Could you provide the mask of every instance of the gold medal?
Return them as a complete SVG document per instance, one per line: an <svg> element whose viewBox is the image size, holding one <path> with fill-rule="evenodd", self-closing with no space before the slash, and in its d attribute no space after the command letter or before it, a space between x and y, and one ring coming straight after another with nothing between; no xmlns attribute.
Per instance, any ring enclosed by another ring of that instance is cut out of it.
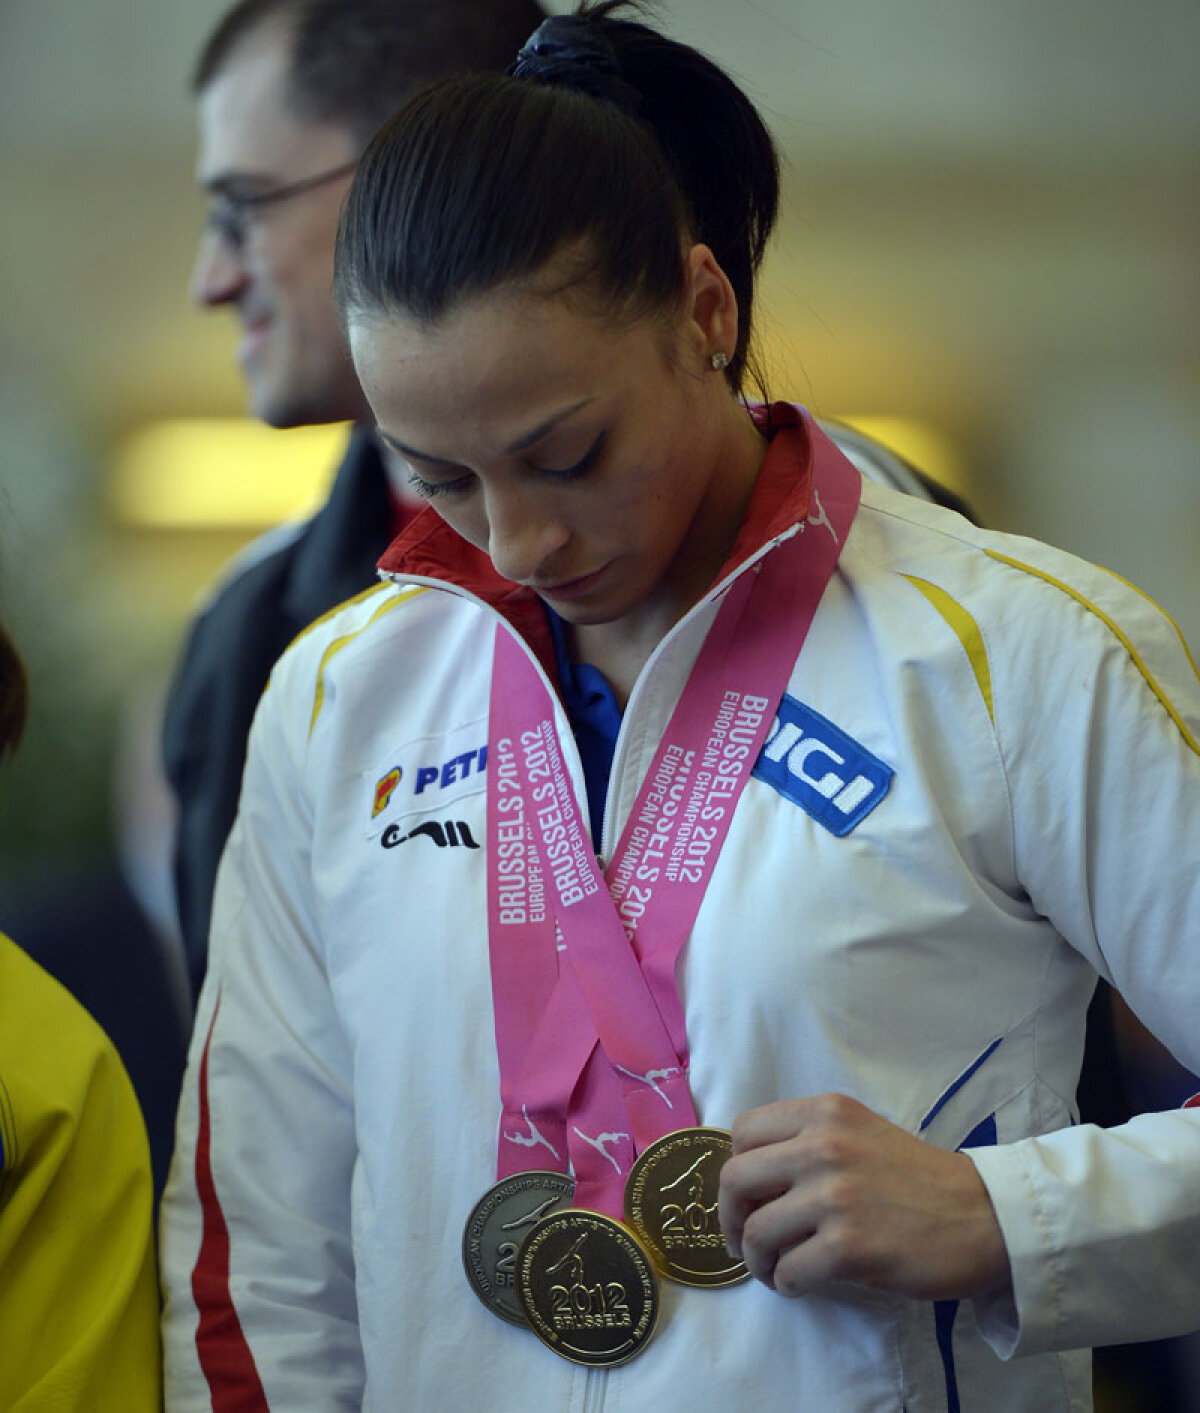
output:
<svg viewBox="0 0 1200 1413"><path fill-rule="evenodd" d="M652 1260L634 1234L624 1224L603 1214L567 1207L549 1215L534 1227L521 1249L517 1262L517 1291L531 1330L552 1350L572 1362L597 1367L611 1367L625 1363L639 1353L653 1335L659 1312L659 1288Z"/></svg>
<svg viewBox="0 0 1200 1413"><path fill-rule="evenodd" d="M729 1255L718 1217L719 1170L732 1154L731 1136L723 1130L699 1127L680 1130L655 1141L638 1156L627 1180L624 1205L627 1220L649 1248L661 1273L671 1280L691 1286L718 1287L738 1283L750 1274L743 1262Z"/></svg>
<svg viewBox="0 0 1200 1413"><path fill-rule="evenodd" d="M473 1209L464 1229L462 1248L463 1263L469 1284L481 1301L497 1316L515 1325L527 1324L515 1287L516 1264L522 1243L538 1221L557 1208L570 1204L575 1189L572 1177L552 1171L530 1171L511 1175L488 1190Z"/></svg>

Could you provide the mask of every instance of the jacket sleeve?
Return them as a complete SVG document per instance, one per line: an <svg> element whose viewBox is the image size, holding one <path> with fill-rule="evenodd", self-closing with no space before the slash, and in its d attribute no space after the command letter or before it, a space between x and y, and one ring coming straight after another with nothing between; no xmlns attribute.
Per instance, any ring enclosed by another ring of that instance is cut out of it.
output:
<svg viewBox="0 0 1200 1413"><path fill-rule="evenodd" d="M170 1410L349 1410L361 1407L363 1377L350 1224L350 1196L356 1149L348 1047L333 1006L315 914L310 866L312 813L303 782L312 699L313 658L292 652L279 664L254 722L239 814L218 874L211 939L211 963L201 996L178 1122L176 1154L162 1213L167 1404Z"/></svg>
<svg viewBox="0 0 1200 1413"><path fill-rule="evenodd" d="M145 1130L134 1092L115 1051L99 1027L63 988L6 939L0 936L0 1349L0 1407L11 1413L44 1413L48 1410L87 1409L91 1413L152 1413L160 1407L158 1297L153 1244L151 1172Z"/></svg>
<svg viewBox="0 0 1200 1413"><path fill-rule="evenodd" d="M1006 623L1008 638L1021 644L1009 661L992 656L995 726L1011 789L1017 867L1033 906L1124 996L1141 1019L1189 1070L1200 1072L1200 720L1200 677L1178 631L1151 603L1121 581L1041 547L1026 546L999 571L1015 622ZM970 1153L991 1196L1009 1250L1013 1297L975 1305L984 1335L1001 1356L1171 1336L1200 1326L1200 1108L1145 1114L1111 1130L1084 1125Z"/></svg>

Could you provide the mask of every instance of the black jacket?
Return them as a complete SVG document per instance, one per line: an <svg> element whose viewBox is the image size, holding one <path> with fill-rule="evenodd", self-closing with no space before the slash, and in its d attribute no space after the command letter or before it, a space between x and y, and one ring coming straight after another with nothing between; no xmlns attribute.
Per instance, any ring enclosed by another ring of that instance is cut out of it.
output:
<svg viewBox="0 0 1200 1413"><path fill-rule="evenodd" d="M192 624L169 691L164 724L164 763L179 810L174 866L180 922L193 992L198 992L205 971L212 896L218 862L235 816L251 721L275 660L301 630L322 614L376 582L376 563L392 537L394 512L382 459L372 435L363 428L355 429L324 507L284 539L277 531L251 550Z"/></svg>

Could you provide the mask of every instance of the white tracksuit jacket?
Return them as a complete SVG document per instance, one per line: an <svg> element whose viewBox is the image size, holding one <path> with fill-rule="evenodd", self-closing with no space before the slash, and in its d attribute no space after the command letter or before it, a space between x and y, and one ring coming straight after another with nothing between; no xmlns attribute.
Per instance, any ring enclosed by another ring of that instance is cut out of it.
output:
<svg viewBox="0 0 1200 1413"><path fill-rule="evenodd" d="M1034 1413L1090 1407L1088 1345L1176 1333L1200 1325L1200 1108L1142 1116L1108 1133L1073 1121L1085 1010L1099 971L1187 1066L1200 1066L1200 681L1176 630L1154 606L1117 578L1033 542L984 532L941 509L866 483L861 507L779 709L790 750L750 778L679 968L692 1054L690 1081L701 1122L727 1127L745 1109L795 1095L844 1091L937 1146L969 1148L992 1198L1011 1257L1014 1301L929 1304L848 1288L790 1301L754 1282L715 1292L664 1284L660 1330L641 1356L613 1372L577 1368L488 1312L465 1285L459 1249L466 1216L494 1179L499 1103L486 928L485 753L494 610L464 592L386 582L313 627L280 660L254 725L240 814L219 875L212 943L163 1222L169 1409L493 1413L757 1409L833 1413ZM625 712L610 781L603 852L609 853L715 610L706 598L673 630L644 669ZM433 564L453 534L438 523L407 562ZM558 722L581 801L583 780L565 717ZM398 765L402 779L375 817L377 785Z"/></svg>

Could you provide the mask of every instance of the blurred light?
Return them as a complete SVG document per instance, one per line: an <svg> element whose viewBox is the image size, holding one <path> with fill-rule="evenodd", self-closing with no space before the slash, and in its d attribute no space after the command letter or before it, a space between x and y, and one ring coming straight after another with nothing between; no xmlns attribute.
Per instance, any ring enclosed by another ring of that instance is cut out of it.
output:
<svg viewBox="0 0 1200 1413"><path fill-rule="evenodd" d="M277 430L250 418L183 418L158 421L139 428L117 444L110 464L109 499L115 519L126 526L153 530L260 529L312 513L325 500L349 432L345 424ZM952 440L933 425L917 419L894 416L839 414L838 419L881 442L927 475L961 494L970 490L960 452Z"/></svg>
<svg viewBox="0 0 1200 1413"><path fill-rule="evenodd" d="M958 447L950 437L933 425L918 419L894 416L836 414L838 419L884 445L910 464L950 490L967 497L972 487Z"/></svg>
<svg viewBox="0 0 1200 1413"><path fill-rule="evenodd" d="M169 419L140 427L116 446L110 466L109 499L113 514L120 523L144 529L183 530L262 528L311 513L325 498L344 449L348 429L344 424L277 430L248 418Z"/></svg>

